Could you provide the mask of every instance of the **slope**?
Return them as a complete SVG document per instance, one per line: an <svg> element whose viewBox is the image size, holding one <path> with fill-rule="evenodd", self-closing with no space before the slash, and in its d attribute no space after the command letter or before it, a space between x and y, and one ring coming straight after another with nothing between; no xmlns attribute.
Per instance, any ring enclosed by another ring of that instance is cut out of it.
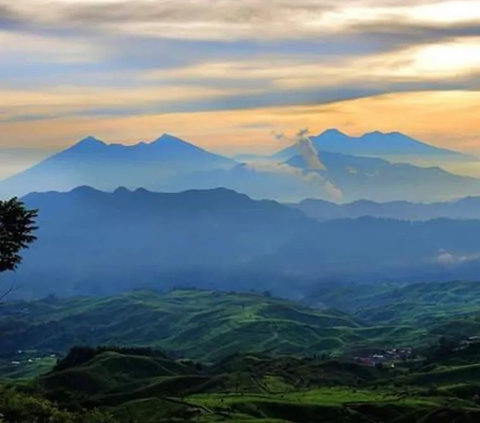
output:
<svg viewBox="0 0 480 423"><path fill-rule="evenodd" d="M98 354L86 362L74 363L66 369L56 369L38 379L34 385L38 392L68 408L83 409L99 408L120 422L153 422L192 421L265 422L331 423L341 421L347 423L379 421L393 421L401 423L422 423L473 422L478 420L479 412L472 397L445 385L461 373L461 369L439 370L433 362L435 369L425 372L426 367L424 361L407 377L408 364L400 364L400 368L373 368L350 362L324 360L316 358L295 359L290 357L275 358L267 356L237 355L211 367L177 363L165 359L179 370L169 376L153 371L150 377L141 371L147 362L150 367L156 367L156 357L136 355L119 351L106 351ZM442 390L427 389L421 386L427 378L440 381ZM129 368L130 384L122 381L123 372ZM465 384L463 390L472 392L475 386ZM139 370L130 364L140 362Z"/></svg>
<svg viewBox="0 0 480 423"><path fill-rule="evenodd" d="M16 302L7 304L0 309L0 327L3 333L0 356L16 356L18 350L27 350L64 352L75 344L92 345L106 344L113 345L158 347L192 358L212 361L239 351L257 351L275 353L317 353L323 351L341 351L346 340L355 339L354 330L362 326L360 322L343 313L332 310L316 310L288 301L255 294L238 294L195 290L191 291L178 290L163 294L151 292L135 292L113 297L97 298L49 299L32 302Z"/></svg>

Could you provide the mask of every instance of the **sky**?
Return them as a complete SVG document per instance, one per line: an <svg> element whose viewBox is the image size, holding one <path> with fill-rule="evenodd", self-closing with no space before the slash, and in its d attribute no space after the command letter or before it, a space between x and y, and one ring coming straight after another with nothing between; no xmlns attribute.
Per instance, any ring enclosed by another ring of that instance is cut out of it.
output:
<svg viewBox="0 0 480 423"><path fill-rule="evenodd" d="M0 0L0 177L11 173L88 135L93 135L107 142L133 143L153 140L166 132L182 137L202 147L225 154L274 152L284 147L271 132L293 133L307 126L313 134L334 127L355 136L375 130L403 132L434 145L480 154L480 0L240 0Z"/></svg>

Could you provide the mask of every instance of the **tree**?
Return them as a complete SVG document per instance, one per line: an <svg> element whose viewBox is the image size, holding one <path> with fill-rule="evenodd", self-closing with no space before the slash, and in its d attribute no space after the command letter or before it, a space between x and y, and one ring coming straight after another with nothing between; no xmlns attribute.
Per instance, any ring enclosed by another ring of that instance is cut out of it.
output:
<svg viewBox="0 0 480 423"><path fill-rule="evenodd" d="M5 201L0 201L0 274L9 271L15 271L22 262L22 258L20 252L27 247L38 238L33 233L38 229L35 224L38 214L38 210L28 210L22 202L16 198ZM11 290L11 289L0 297L0 300L4 298Z"/></svg>

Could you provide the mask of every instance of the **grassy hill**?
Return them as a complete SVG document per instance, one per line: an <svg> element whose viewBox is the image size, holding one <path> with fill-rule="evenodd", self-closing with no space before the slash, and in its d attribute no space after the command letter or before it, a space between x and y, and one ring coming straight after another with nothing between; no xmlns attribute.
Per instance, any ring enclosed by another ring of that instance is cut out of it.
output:
<svg viewBox="0 0 480 423"><path fill-rule="evenodd" d="M236 354L212 365L203 365L189 361L172 359L154 351L112 349L104 348L96 349L78 348L73 350L50 372L30 382L30 390L46 404L52 404L59 409L77 410L75 416L85 416L95 411L97 419L101 415L104 423L211 422L255 422L260 423L299 422L349 423L372 422L426 423L476 422L480 417L480 409L473 399L474 385L465 383L461 385L451 383L473 368L467 365L463 370L443 370L437 366L427 372L423 366L416 372L407 372L407 368L374 368L355 363L317 358L273 357L263 354ZM428 377L438 382L438 390L429 388ZM0 401L0 412L7 406ZM9 393L16 392L11 387ZM61 423L69 421L57 419Z"/></svg>
<svg viewBox="0 0 480 423"><path fill-rule="evenodd" d="M2 333L0 373L13 379L0 385L0 423L36 421L42 423L156 423L160 422L339 423L472 423L480 420L480 342L465 343L466 338L475 334L480 327L477 294L480 284L453 282L449 284L379 285L334 284L309 297L310 307L264 294L202 291L198 290L177 290L162 294L138 291L113 297L57 299L52 298L31 302L11 302L0 307L0 326ZM414 347L414 354L408 359L397 357L377 366L363 364L351 356L407 344ZM69 347L79 345L107 345L97 348Z"/></svg>
<svg viewBox="0 0 480 423"><path fill-rule="evenodd" d="M64 354L74 345L150 346L168 351L175 355L208 362L215 362L234 353L245 352L307 356L326 354L338 356L398 347L425 347L444 335L460 340L480 334L480 284L471 282L440 283L403 285L382 284L376 285L344 284L330 284L308 297L310 306L261 294L205 291L199 290L175 290L164 294L148 291L137 291L111 297L88 297L64 299L51 298L32 302L11 302L0 307L0 329L2 333L0 348L0 373L12 377L35 376L51 365L51 354ZM21 362L12 367L11 361Z"/></svg>
<svg viewBox="0 0 480 423"><path fill-rule="evenodd" d="M464 281L452 281L450 282L442 282L403 284L394 283L374 284L335 283L316 288L309 297L309 302L323 305L338 309L355 316L360 319L372 323L391 324L396 325L400 324L425 327L443 319L452 320L459 319L476 314L480 309L480 282Z"/></svg>
<svg viewBox="0 0 480 423"><path fill-rule="evenodd" d="M0 308L0 327L4 336L0 349L2 355L11 354L18 350L31 350L64 353L73 345L129 345L158 347L194 359L200 359L209 362L241 351L275 353L315 354L344 350L346 342L354 341L358 337L354 331L363 327L361 321L346 314L332 309L315 310L293 302L256 294L241 294L191 290L180 290L162 294L151 292L134 292L113 297L97 298L52 299L29 302L14 302Z"/></svg>

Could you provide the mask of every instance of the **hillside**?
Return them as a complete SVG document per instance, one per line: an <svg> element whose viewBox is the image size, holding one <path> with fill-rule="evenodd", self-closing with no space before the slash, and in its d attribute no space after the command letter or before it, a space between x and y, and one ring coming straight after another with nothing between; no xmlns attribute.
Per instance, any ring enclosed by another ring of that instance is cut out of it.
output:
<svg viewBox="0 0 480 423"><path fill-rule="evenodd" d="M271 298L257 294L240 294L205 291L184 291L180 290L162 294L151 292L135 292L114 297L98 298L48 299L31 302L17 302L6 304L0 308L0 327L3 332L0 355L15 355L16 350L64 353L74 344L92 345L105 344L158 347L190 358L213 361L237 352L253 352L309 354L344 350L346 341L355 339L355 329L362 327L361 321L335 310L314 310L290 301Z"/></svg>
<svg viewBox="0 0 480 423"><path fill-rule="evenodd" d="M154 347L168 351L172 354L209 362L217 361L237 352L253 352L271 354L290 354L298 356L327 354L342 355L363 349L376 350L407 345L421 347L444 335L459 339L480 335L479 283L450 282L443 283L399 285L395 284L359 284L343 283L317 284L301 303L271 297L266 294L222 292L194 290L175 290L164 294L138 291L117 296L98 298L88 297L65 299L51 298L30 302L9 302L0 309L0 328L3 333L0 355L22 363L18 368L0 367L3 374L34 374L45 369L51 354L64 354L72 345L112 345ZM18 350L32 352L27 354L18 354Z"/></svg>
<svg viewBox="0 0 480 423"><path fill-rule="evenodd" d="M437 283L435 282L427 283L400 284L396 283L366 284L338 283L314 288L307 298L306 304L321 304L341 310L363 320L368 325L403 325L420 328L425 328L435 335L452 337L456 339L465 339L471 336L480 336L480 282L454 281Z"/></svg>
<svg viewBox="0 0 480 423"><path fill-rule="evenodd" d="M475 394L476 385L468 380L461 384L452 384L460 375L476 367L468 364L460 367L441 368L439 360L456 353L447 350L432 361L428 359L409 363L398 362L398 367L371 367L352 362L315 358L271 357L267 355L237 354L211 366L185 361L180 361L142 351L98 348L75 348L52 370L30 383L30 396L34 391L46 408L54 401L60 406L75 410L76 415L64 416L57 412L57 421L64 423L95 408L95 416L99 421L124 423L191 422L254 422L335 423L387 422L410 423L472 423L480 417ZM16 396L16 403L31 403L33 398L9 388L2 390L7 398ZM12 414L12 401L0 401L0 412L9 418ZM23 413L35 416L39 408L27 407ZM437 388L429 388L429 381L437 381ZM433 354L440 353L441 349L431 349Z"/></svg>
<svg viewBox="0 0 480 423"><path fill-rule="evenodd" d="M480 344L473 336L479 333L478 294L480 283L452 282L446 283L395 285L334 284L319 286L303 302L316 302L315 309L265 294L178 290L163 294L152 292L134 292L115 297L97 298L48 299L32 302L9 302L0 307L0 329L3 335L0 347L0 373L16 380L0 380L0 411L6 423L25 422L55 416L58 423L155 423L159 422L338 423L398 422L403 423L474 423L480 418L478 405ZM43 355L50 357L54 350L59 359L42 368L46 359L38 361L32 357ZM333 310L326 304L343 306L350 314ZM3 361L12 363L13 372L2 366Z"/></svg>

